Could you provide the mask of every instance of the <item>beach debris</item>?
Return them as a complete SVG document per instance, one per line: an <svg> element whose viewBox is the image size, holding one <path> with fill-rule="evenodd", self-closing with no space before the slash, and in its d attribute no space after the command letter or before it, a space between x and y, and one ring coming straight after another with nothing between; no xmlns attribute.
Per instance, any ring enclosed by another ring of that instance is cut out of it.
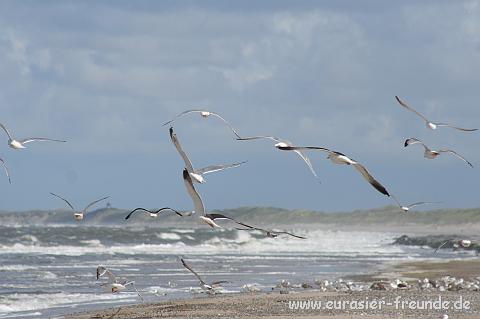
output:
<svg viewBox="0 0 480 319"><path fill-rule="evenodd" d="M388 289L389 284L384 282L375 282L370 286L370 290L383 291L389 290Z"/></svg>

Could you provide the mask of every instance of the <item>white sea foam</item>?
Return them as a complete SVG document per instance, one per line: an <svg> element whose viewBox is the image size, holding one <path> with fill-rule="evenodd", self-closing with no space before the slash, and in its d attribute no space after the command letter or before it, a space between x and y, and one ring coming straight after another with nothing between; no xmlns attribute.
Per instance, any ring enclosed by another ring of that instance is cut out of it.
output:
<svg viewBox="0 0 480 319"><path fill-rule="evenodd" d="M181 236L175 233L161 233L156 235L158 236L157 237L161 239L168 240L180 240L181 238Z"/></svg>
<svg viewBox="0 0 480 319"><path fill-rule="evenodd" d="M172 243L154 244L121 245L105 246L97 240L85 241L88 246L72 246L68 245L48 246L32 244L17 243L12 245L0 245L0 253L33 254L44 254L74 256L78 256L86 254L145 254L198 253L239 253L248 255L262 253L266 254L273 253L311 253L354 256L359 255L374 255L379 257L383 254L398 254L404 252L404 247L387 244L394 236L382 233L332 231L318 230L309 232L299 231L298 234L306 236L308 239L303 240L286 236L280 236L276 238L254 238L249 232L243 231L237 232L237 236L233 239L223 238L221 233L203 242L190 246L178 240L180 235L172 233L164 233L159 235L172 240Z"/></svg>
<svg viewBox="0 0 480 319"><path fill-rule="evenodd" d="M0 298L0 318L4 317L9 313L14 312L39 310L67 304L73 306L83 302L86 302L94 300L106 300L130 298L130 296L126 294L79 294L57 293L50 294L14 294L3 297Z"/></svg>

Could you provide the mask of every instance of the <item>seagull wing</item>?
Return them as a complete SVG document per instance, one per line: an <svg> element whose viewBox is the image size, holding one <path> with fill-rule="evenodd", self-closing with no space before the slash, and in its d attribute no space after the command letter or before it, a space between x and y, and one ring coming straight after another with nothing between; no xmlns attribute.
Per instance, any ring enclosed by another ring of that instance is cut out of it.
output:
<svg viewBox="0 0 480 319"><path fill-rule="evenodd" d="M0 122L0 126L5 132L11 141L13 138L8 129L1 123Z"/></svg>
<svg viewBox="0 0 480 319"><path fill-rule="evenodd" d="M413 112L419 116L427 122L429 122L429 120L422 114L409 106L404 102L397 96L395 96L395 97L399 104L408 110L412 112Z"/></svg>
<svg viewBox="0 0 480 319"><path fill-rule="evenodd" d="M202 200L199 194L196 190L194 186L191 178L189 173L187 169L183 169L183 175L184 183L186 187L187 191L192 199L194 204L195 212L199 214L205 215L205 208Z"/></svg>
<svg viewBox="0 0 480 319"><path fill-rule="evenodd" d="M272 136L252 136L250 137L245 137L237 138L237 140L242 140L240 141L247 140L266 139L268 139L277 142L286 142L285 140Z"/></svg>
<svg viewBox="0 0 480 319"><path fill-rule="evenodd" d="M172 141L172 142L180 155L184 161L186 167L189 172L194 172L194 169L192 164L190 160L187 155L182 148L176 134L174 133L173 128L174 127L170 127L170 137Z"/></svg>
<svg viewBox="0 0 480 319"><path fill-rule="evenodd" d="M203 110L191 109L193 110L187 110L182 112L178 114L171 120L161 125L163 126L167 125L173 122L177 119L187 114L195 112L198 113L203 112Z"/></svg>
<svg viewBox="0 0 480 319"><path fill-rule="evenodd" d="M220 219L224 219L229 220L235 223L248 228L250 229L254 229L263 230L246 224L238 221L234 219L224 215L222 214L214 213L212 214L208 214L205 216L213 220Z"/></svg>
<svg viewBox="0 0 480 319"><path fill-rule="evenodd" d="M437 204L441 202L415 202L417 203L413 203L407 206L408 208L412 208L417 206L431 204Z"/></svg>
<svg viewBox="0 0 480 319"><path fill-rule="evenodd" d="M196 276L199 281L203 284L205 284L205 283L198 273L197 273L185 262L183 258L181 260L183 266L193 274Z"/></svg>
<svg viewBox="0 0 480 319"><path fill-rule="evenodd" d="M72 210L75 210L73 206L72 206L68 200L54 193L50 192L50 194L57 197L58 198L59 198L65 202Z"/></svg>
<svg viewBox="0 0 480 319"><path fill-rule="evenodd" d="M303 151L306 150L316 150L325 151L331 153L332 153L332 151L328 149L320 147L308 146L295 146L291 145L289 146L277 146L278 149L283 150L289 150L293 151L299 155L305 162L308 166L313 175L318 178L318 177L310 161L310 160Z"/></svg>
<svg viewBox="0 0 480 319"><path fill-rule="evenodd" d="M300 156L307 165L311 172L314 176L314 177L318 178L318 177L310 161L310 160L305 153L299 150L294 150L294 152Z"/></svg>
<svg viewBox="0 0 480 319"><path fill-rule="evenodd" d="M302 236L296 235L292 233L285 231L272 231L272 233L277 234L283 234L291 236L296 238L303 239L307 239L307 238Z"/></svg>
<svg viewBox="0 0 480 319"><path fill-rule="evenodd" d="M166 210L170 210L174 212L178 215L182 217L183 217L183 215L177 211L173 209L168 207L164 207L159 209L155 211L151 211L147 209L139 207L131 211L125 218L126 220L130 218L132 214L138 211L142 211L147 212L153 214L157 214L161 212Z"/></svg>
<svg viewBox="0 0 480 319"><path fill-rule="evenodd" d="M375 179L367 170L364 166L358 163L353 164L353 165L370 184L378 191L383 194L387 196L391 196L390 195L384 186Z"/></svg>
<svg viewBox="0 0 480 319"><path fill-rule="evenodd" d="M463 128L455 126L445 123L434 123L438 126L443 127L449 127L458 130L468 132L476 131L479 129L471 129Z"/></svg>
<svg viewBox="0 0 480 319"><path fill-rule="evenodd" d="M11 185L11 180L9 172L7 167L3 159L0 158L0 162L3 166L7 177L8 177L9 182Z"/></svg>
<svg viewBox="0 0 480 319"><path fill-rule="evenodd" d="M62 142L67 142L64 140L60 140L47 138L37 137L32 137L30 138L23 139L18 141L23 144L24 144L36 141L45 141Z"/></svg>
<svg viewBox="0 0 480 319"><path fill-rule="evenodd" d="M228 121L218 114L214 112L210 112L211 115L215 116L220 119L227 125L237 138L241 138L241 137L236 131L233 127Z"/></svg>
<svg viewBox="0 0 480 319"><path fill-rule="evenodd" d="M454 240L455 239L450 239L448 240L443 243L438 247L435 249L434 253L435 253L440 249L446 245L448 243Z"/></svg>
<svg viewBox="0 0 480 319"><path fill-rule="evenodd" d="M238 163L222 165L214 165L205 167L200 169L194 170L194 173L200 174L201 175L223 170L237 167L247 162L248 161L244 161Z"/></svg>
<svg viewBox="0 0 480 319"><path fill-rule="evenodd" d="M108 198L110 197L108 196L106 197L104 197L100 199L94 201L89 204L85 207L83 211L85 212L92 206L99 202Z"/></svg>
<svg viewBox="0 0 480 319"><path fill-rule="evenodd" d="M407 138L404 143L404 147L406 147L410 145L417 144L421 144L427 152L431 150L420 140L415 138Z"/></svg>
<svg viewBox="0 0 480 319"><path fill-rule="evenodd" d="M109 270L102 266L98 266L100 267L97 267L96 276L97 274L97 280L102 276L106 275L108 278L108 282L110 283L114 283L118 280L116 280L116 276Z"/></svg>
<svg viewBox="0 0 480 319"><path fill-rule="evenodd" d="M462 156L456 152L452 150L446 149L442 150L438 150L439 153L449 153L459 158L469 165L469 166L473 168L472 162L471 164L467 159L466 159Z"/></svg>

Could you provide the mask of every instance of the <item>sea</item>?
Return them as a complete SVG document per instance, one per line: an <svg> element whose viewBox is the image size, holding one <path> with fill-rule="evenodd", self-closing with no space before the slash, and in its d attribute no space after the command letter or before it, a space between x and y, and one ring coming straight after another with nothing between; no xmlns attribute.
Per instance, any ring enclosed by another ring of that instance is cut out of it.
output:
<svg viewBox="0 0 480 319"><path fill-rule="evenodd" d="M184 259L207 283L222 280L228 281L221 290L222 294L243 292L248 287L268 292L283 280L296 284L307 282L312 284L316 280L332 280L377 271L385 264L409 260L437 258L430 248L392 245L393 240L401 234L379 232L287 229L308 239L299 239L288 236L269 238L260 233L238 230L199 228L159 228L147 226L84 226L80 225L32 226L13 225L0 227L0 318L59 318L67 314L103 308L142 303L132 286L119 293L112 293L101 286L105 279L96 280L96 268L100 265L107 267L118 277L135 281L135 286L143 297L145 302L156 302L175 299L203 297L197 279L181 265L180 258Z"/></svg>

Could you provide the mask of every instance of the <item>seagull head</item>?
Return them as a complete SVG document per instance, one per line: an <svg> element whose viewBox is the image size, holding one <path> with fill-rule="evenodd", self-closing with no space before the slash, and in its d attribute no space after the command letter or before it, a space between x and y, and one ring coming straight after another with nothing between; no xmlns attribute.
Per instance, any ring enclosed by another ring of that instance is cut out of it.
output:
<svg viewBox="0 0 480 319"><path fill-rule="evenodd" d="M284 147L288 147L289 145L287 143L283 142L279 142L274 145L276 148Z"/></svg>
<svg viewBox="0 0 480 319"><path fill-rule="evenodd" d="M437 129L438 125L437 127L437 124L431 122L427 122L426 124L427 128L434 130Z"/></svg>
<svg viewBox="0 0 480 319"><path fill-rule="evenodd" d="M80 221L84 219L84 213L82 212L78 212L74 213L74 219L78 221Z"/></svg>
<svg viewBox="0 0 480 319"><path fill-rule="evenodd" d="M211 113L207 111L201 111L201 113L200 113L202 117L206 117L205 118L211 115Z"/></svg>

